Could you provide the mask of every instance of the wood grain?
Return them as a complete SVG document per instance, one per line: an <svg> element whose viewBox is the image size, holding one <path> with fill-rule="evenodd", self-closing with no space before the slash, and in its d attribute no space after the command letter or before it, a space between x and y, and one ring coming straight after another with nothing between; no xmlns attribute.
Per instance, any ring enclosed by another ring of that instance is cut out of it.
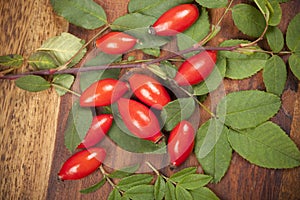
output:
<svg viewBox="0 0 300 200"><path fill-rule="evenodd" d="M65 149L63 140L68 114L74 99L69 93L60 99L52 90L36 93L30 93L19 90L9 81L0 81L1 88L0 129L1 133L0 140L1 163L0 168L0 199L92 199L106 199L112 187L106 183L102 189L88 195L80 194L79 190L98 182L102 177L100 173L95 173L87 178L76 181L57 181L57 174L62 164L71 154ZM35 1L31 0L0 0L0 18L1 30L0 37L1 47L8 47L0 49L0 55L11 53L17 53L27 56L47 38L67 30L67 23L52 12L48 0ZM259 199L264 200L283 199L300 200L299 190L300 186L300 167L289 170L269 170L252 165L234 153L228 172L220 183L208 186L222 199ZM288 80L282 98L283 105L279 112L272 120L282 127L300 147L300 92L298 82L294 76L289 71ZM224 89L220 88L211 94L204 104L213 108L220 98L227 93L240 90L257 89L264 89L262 74L258 74L242 81L224 80ZM222 30L209 44L215 46L224 40L233 38L254 39L245 36L235 28L229 13L221 24ZM103 7L107 14L109 23L126 13L128 0L94 0ZM289 21L300 11L300 2L296 0L281 5L283 12L282 21L279 26L281 30L285 32ZM110 159L112 164L105 168L109 171L127 162L136 162L135 157L124 154L118 149L111 153ZM168 166L160 170L163 174L170 175L188 166L198 166L198 171L203 172L193 154L179 169L171 170ZM87 41L100 29L89 31L70 25L68 31ZM225 9L215 9L209 12L214 24L222 14ZM210 117L205 112L201 113L201 124ZM161 162L161 158L154 161L158 166ZM266 42L259 43L267 49ZM28 69L25 65L19 72ZM235 4L243 1L234 1ZM171 47L177 46L173 43Z"/></svg>
<svg viewBox="0 0 300 200"><path fill-rule="evenodd" d="M48 186L48 178L49 178L56 134L57 118L59 110L60 99L53 90L36 93L31 93L20 90L11 82L2 80L0 83L1 88L0 93L0 135L0 154L1 158L0 173L0 199L45 199ZM35 49L41 45L42 41L63 31L67 31L68 27L67 22L53 15L51 7L48 1L21 0L17 1L11 0L0 0L0 37L0 55L4 55L14 53L20 54L27 58ZM27 70L27 66L23 66L18 72Z"/></svg>

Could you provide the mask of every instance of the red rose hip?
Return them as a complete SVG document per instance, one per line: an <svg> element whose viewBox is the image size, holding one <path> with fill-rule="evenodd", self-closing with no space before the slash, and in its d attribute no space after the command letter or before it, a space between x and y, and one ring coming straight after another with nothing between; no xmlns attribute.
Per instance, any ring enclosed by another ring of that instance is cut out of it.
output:
<svg viewBox="0 0 300 200"><path fill-rule="evenodd" d="M160 125L158 120L154 113L146 106L134 100L123 98L122 98L117 101L119 111L123 121L126 126L131 133L140 138L154 142L158 142L161 138L163 136L160 130Z"/></svg>
<svg viewBox="0 0 300 200"><path fill-rule="evenodd" d="M150 28L150 33L153 34L161 36L173 36L186 30L198 19L199 15L199 11L196 5L192 4L183 4L174 7L170 9L160 16L157 20Z"/></svg>
<svg viewBox="0 0 300 200"><path fill-rule="evenodd" d="M85 107L105 106L109 105L113 103L128 91L128 86L124 82L109 78L106 78L93 83L81 94L80 99L80 106Z"/></svg>
<svg viewBox="0 0 300 200"><path fill-rule="evenodd" d="M177 84L181 86L188 85L194 85L199 83L206 79L211 73L213 70L215 66L215 64L217 60L217 52L215 51L204 51L200 53L193 56L189 58L184 62L182 64L179 68L177 73L174 79L177 83Z"/></svg>
<svg viewBox="0 0 300 200"><path fill-rule="evenodd" d="M137 98L141 101L147 105L160 110L168 103L170 102L170 97L166 89L156 80L146 75L140 74L133 74L129 79L130 86L134 93Z"/></svg>
<svg viewBox="0 0 300 200"><path fill-rule="evenodd" d="M109 32L96 40L96 47L102 51L107 54L123 54L125 53L134 47L137 42L137 39L132 36L129 35L122 32Z"/></svg>
<svg viewBox="0 0 300 200"><path fill-rule="evenodd" d="M102 115L95 116L92 121L92 123L85 137L81 143L79 144L77 148L88 148L93 146L100 142L108 132L112 124L113 120L113 116L110 114L100 114Z"/></svg>
<svg viewBox="0 0 300 200"><path fill-rule="evenodd" d="M74 180L83 178L89 175L95 171L101 165L104 160L106 155L106 151L104 149L100 148L89 148L91 149L84 150L76 153L69 158L63 165L61 169L58 174L59 179L62 180Z"/></svg>
<svg viewBox="0 0 300 200"><path fill-rule="evenodd" d="M172 130L168 139L168 147L167 145L168 152L170 159L170 164L173 166L178 166L184 162L189 156L193 150L194 144L195 131L193 127L190 122L184 120L182 121L176 125L176 127Z"/></svg>

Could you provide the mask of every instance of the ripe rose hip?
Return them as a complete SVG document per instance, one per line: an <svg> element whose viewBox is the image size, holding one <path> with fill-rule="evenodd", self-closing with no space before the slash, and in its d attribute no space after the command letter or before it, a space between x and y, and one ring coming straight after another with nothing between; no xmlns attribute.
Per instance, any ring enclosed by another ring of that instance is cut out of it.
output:
<svg viewBox="0 0 300 200"><path fill-rule="evenodd" d="M134 93L137 98L144 103L149 106L151 106L157 109L161 110L166 104L170 102L170 97L168 93L164 87L157 81L155 79L143 74L133 74L129 79L130 86Z"/></svg>
<svg viewBox="0 0 300 200"><path fill-rule="evenodd" d="M211 73L214 69L217 58L217 52L215 51L204 51L200 53L193 56L189 58L180 66L176 75L174 79L177 83L177 84L182 86L187 85L194 85L199 83L206 79Z"/></svg>
<svg viewBox="0 0 300 200"><path fill-rule="evenodd" d="M110 54L121 54L125 53L134 47L137 42L137 39L132 36L129 35L122 32L110 32L97 39L96 42L96 47L105 53Z"/></svg>
<svg viewBox="0 0 300 200"><path fill-rule="evenodd" d="M118 99L124 94L128 91L128 86L124 82L109 78L106 78L93 83L81 94L80 99L80 106L85 107L105 106L109 105L114 102Z"/></svg>
<svg viewBox="0 0 300 200"><path fill-rule="evenodd" d="M104 160L106 155L106 151L104 149L100 148L89 148L91 149L84 150L76 153L69 158L63 165L61 169L58 174L59 179L62 180L74 180L83 178L89 175L95 171L101 165Z"/></svg>
<svg viewBox="0 0 300 200"><path fill-rule="evenodd" d="M176 127L172 130L168 139L168 147L167 145L168 152L170 159L170 164L173 166L178 166L181 164L188 158L192 151L194 146L194 141L195 131L193 127L190 122L184 120L182 121L176 125Z"/></svg>
<svg viewBox="0 0 300 200"><path fill-rule="evenodd" d="M199 11L196 5L192 4L183 4L174 7L167 11L159 17L155 23L151 26L149 30L151 34L153 34L161 36L173 36L186 30L198 19L199 15Z"/></svg>
<svg viewBox="0 0 300 200"><path fill-rule="evenodd" d="M161 132L160 131L160 125L157 118L153 112L146 106L134 100L124 98L120 98L117 102L119 111L123 121L126 126L131 133L142 139L148 140L154 142L158 142L161 138L163 136Z"/></svg>
<svg viewBox="0 0 300 200"><path fill-rule="evenodd" d="M81 143L79 144L77 148L87 148L91 147L95 145L103 139L103 138L108 132L112 124L113 120L113 116L110 114L100 114L102 115L95 116L92 121L92 123L85 137Z"/></svg>

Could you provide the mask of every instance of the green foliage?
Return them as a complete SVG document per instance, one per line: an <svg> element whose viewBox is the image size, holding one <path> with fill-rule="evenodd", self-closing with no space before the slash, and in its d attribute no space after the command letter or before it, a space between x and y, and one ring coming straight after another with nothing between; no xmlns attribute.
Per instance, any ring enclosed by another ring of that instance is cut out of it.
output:
<svg viewBox="0 0 300 200"><path fill-rule="evenodd" d="M101 188L106 182L106 180L104 177L101 181L87 188L80 190L80 193L86 194L94 192Z"/></svg>
<svg viewBox="0 0 300 200"><path fill-rule="evenodd" d="M211 119L202 125L197 132L194 152L205 173L213 177L212 182L216 183L220 181L225 174L230 164L232 154L232 150L229 143L227 139L227 134L229 130L228 128L224 126L221 122L215 119Z"/></svg>
<svg viewBox="0 0 300 200"><path fill-rule="evenodd" d="M244 33L244 34L255 37L259 37L262 34L266 24L265 20L261 12L254 7L250 5L241 3L236 5L232 8L232 14L233 20L238 29Z"/></svg>
<svg viewBox="0 0 300 200"><path fill-rule="evenodd" d="M12 67L16 67L16 68L21 66L23 64L24 58L20 55L16 54L12 54L10 55L0 56L0 66Z"/></svg>
<svg viewBox="0 0 300 200"><path fill-rule="evenodd" d="M255 90L244 91L234 92L229 94L222 99L218 105L217 110L217 115L225 119L225 123L226 125L235 129L242 129L253 128L266 121L275 115L278 111L281 105L280 98L275 95L261 91Z"/></svg>
<svg viewBox="0 0 300 200"><path fill-rule="evenodd" d="M91 125L92 119L93 118L92 113L90 109L80 107L79 102L75 101L69 114L66 129L64 133L65 137L64 136L65 142L65 146L72 152L74 151L83 139Z"/></svg>
<svg viewBox="0 0 300 200"><path fill-rule="evenodd" d="M108 177L113 178L123 178L129 176L138 170L139 166L140 165L135 165L131 166L128 167L124 168L123 168L119 170L117 170L108 175Z"/></svg>
<svg viewBox="0 0 300 200"><path fill-rule="evenodd" d="M195 1L201 5L201 6L209 8L217 8L226 7L227 3L228 5L228 0L197 0Z"/></svg>
<svg viewBox="0 0 300 200"><path fill-rule="evenodd" d="M69 74L56 74L58 75L54 75L53 79L52 84L55 88L56 92L61 96L67 93L67 90L64 90L66 89L70 89L74 81L74 76ZM61 87L66 88L64 89L62 89ZM60 87L56 87L59 86L61 86Z"/></svg>
<svg viewBox="0 0 300 200"><path fill-rule="evenodd" d="M182 50L187 49L187 48L192 46L200 41L208 34L210 30L210 26L208 13L206 9L202 7L201 12L201 13L197 21L187 30L184 33L180 34L177 35L177 43L179 50Z"/></svg>
<svg viewBox="0 0 300 200"><path fill-rule="evenodd" d="M53 59L54 58L60 65L64 65L66 63L83 47L84 43L81 39L69 33L63 33L59 36L57 36L50 38L43 43L41 47L36 50L39 51L43 51L49 53ZM87 49L83 49L75 58L73 58L71 63L68 65L69 67L73 66L79 62L85 54Z"/></svg>
<svg viewBox="0 0 300 200"><path fill-rule="evenodd" d="M126 127L120 120L120 118L115 118L115 120L118 120L118 123L113 123L113 124L108 133L109 138L114 142L121 148L125 150L130 152L143 153L165 153L166 149L165 150L165 146L163 143L159 144L156 144L150 141L141 139L134 136L130 133ZM121 126L122 128L118 127Z"/></svg>
<svg viewBox="0 0 300 200"><path fill-rule="evenodd" d="M156 200L162 200L164 198L165 194L166 183L165 183L164 179L160 176L158 176L155 182L154 187L154 196Z"/></svg>
<svg viewBox="0 0 300 200"><path fill-rule="evenodd" d="M82 27L86 29L95 29L100 27L106 24L107 22L105 11L103 9L100 5L96 3L92 0L71 0L73 1L65 0L50 0L51 3L55 12L59 15L62 16L74 25Z"/></svg>
<svg viewBox="0 0 300 200"><path fill-rule="evenodd" d="M300 152L297 147L281 128L277 125L271 122L266 122L253 129L245 130L240 132L236 132L232 130L228 134L228 138L230 143L232 147L237 153L250 162L254 164L262 167L271 168L291 168L300 165Z"/></svg>
<svg viewBox="0 0 300 200"><path fill-rule="evenodd" d="M29 64L37 69L51 69L56 68L60 65L59 64L52 55L48 52L44 52L40 51L42 52L36 52L30 55L28 62Z"/></svg>
<svg viewBox="0 0 300 200"><path fill-rule="evenodd" d="M153 177L151 175L147 174L136 174L124 178L120 180L118 184L117 183L118 188L124 191L127 191L131 189L132 187L142 185L148 184L152 181Z"/></svg>
<svg viewBox="0 0 300 200"><path fill-rule="evenodd" d="M155 17L145 15L138 13L129 13L131 14L127 14L118 18L113 22L111 26L112 30L124 31L133 29L147 27L154 23L156 19ZM136 20L137 19L139 20Z"/></svg>
<svg viewBox="0 0 300 200"><path fill-rule="evenodd" d="M205 81L194 86L193 85L194 95L203 95L211 92L218 88L222 82L226 72L226 59L222 58L223 57L218 57L215 68L214 69L207 79Z"/></svg>
<svg viewBox="0 0 300 200"><path fill-rule="evenodd" d="M188 3L192 3L194 1L190 0L163 0L165 1L157 0L148 1L142 0L130 0L128 5L128 9L129 13L139 13L157 18L163 14L165 12L171 8L180 4Z"/></svg>
<svg viewBox="0 0 300 200"><path fill-rule="evenodd" d="M166 105L165 105L161 114L161 117L165 123L164 125L164 129L168 131L170 131L181 121L185 119L188 119L193 113L195 109L195 103L193 99L194 98L179 98L175 100L170 102Z"/></svg>
<svg viewBox="0 0 300 200"><path fill-rule="evenodd" d="M263 80L266 87L267 92L273 93L279 96L282 94L286 81L287 77L287 73L286 66L284 62L279 56L275 55L267 61L266 65L263 71Z"/></svg>
<svg viewBox="0 0 300 200"><path fill-rule="evenodd" d="M281 51L284 45L284 39L283 34L278 27L269 27L266 33L266 38L271 49L274 53L277 53Z"/></svg>
<svg viewBox="0 0 300 200"><path fill-rule="evenodd" d="M286 43L289 49L293 52L299 52L300 50L300 25L299 27L300 21L300 13L299 13L291 20L288 26L287 32L286 35Z"/></svg>
<svg viewBox="0 0 300 200"><path fill-rule="evenodd" d="M40 76L33 75L29 75L27 76L21 77L16 80L15 82L16 86L24 90L26 90L32 92L37 92L42 91L47 89L51 86L49 82L42 77Z"/></svg>
<svg viewBox="0 0 300 200"><path fill-rule="evenodd" d="M298 79L299 81L300 79L300 54L296 54L298 53L294 54L293 54L290 56L288 62L289 60L289 65L293 73Z"/></svg>

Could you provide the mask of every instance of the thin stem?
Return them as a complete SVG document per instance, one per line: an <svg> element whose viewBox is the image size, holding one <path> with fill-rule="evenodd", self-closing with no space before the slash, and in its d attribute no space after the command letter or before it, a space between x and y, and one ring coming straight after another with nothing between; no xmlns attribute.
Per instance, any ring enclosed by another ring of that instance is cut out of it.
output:
<svg viewBox="0 0 300 200"><path fill-rule="evenodd" d="M166 56L147 61L148 62L141 63L137 63L121 64L113 65L107 66L109 65L92 66L88 67L72 68L60 70L55 69L51 69L35 71L31 71L20 74L11 75L7 75L0 77L0 79L7 79L12 80L28 75L41 75L41 76L57 74L73 74L75 75L80 72L85 72L103 70L107 69L122 68L141 68L146 66L152 64L158 63L162 61L171 59L177 56L179 56L195 51L213 50L220 51L232 51L241 47L239 46L215 47L203 47L197 46L199 47L192 47Z"/></svg>
<svg viewBox="0 0 300 200"><path fill-rule="evenodd" d="M147 161L146 163L149 167L150 168L154 171L157 176L161 176L163 178L167 181L169 180L169 178L160 173L159 172L151 163Z"/></svg>
<svg viewBox="0 0 300 200"><path fill-rule="evenodd" d="M225 10L221 17L216 24L212 29L210 33L203 39L197 44L197 45L201 46L208 42L213 36L217 30L220 24L230 9L231 6L233 2L233 0L231 0Z"/></svg>
<svg viewBox="0 0 300 200"><path fill-rule="evenodd" d="M197 99L197 97L196 97L188 91L181 87L177 85L178 84L172 79L167 79L174 85L176 85L176 87L186 94L187 95L195 100L198 105L202 108L213 117L215 118L216 117L214 113L208 108Z"/></svg>
<svg viewBox="0 0 300 200"><path fill-rule="evenodd" d="M52 86L65 91L70 92L70 93L79 97L82 96L80 94L74 91L69 89L57 84L53 83L51 83Z"/></svg>
<svg viewBox="0 0 300 200"><path fill-rule="evenodd" d="M100 31L96 34L85 44L68 60L65 64L57 68L58 72L59 71L66 69L67 67L74 59L76 57L92 42L100 35L110 27L109 25L105 25L101 31Z"/></svg>
<svg viewBox="0 0 300 200"><path fill-rule="evenodd" d="M102 165L99 167L99 168L104 177L113 188L117 188L117 187L113 182L108 176L109 175L105 170Z"/></svg>

